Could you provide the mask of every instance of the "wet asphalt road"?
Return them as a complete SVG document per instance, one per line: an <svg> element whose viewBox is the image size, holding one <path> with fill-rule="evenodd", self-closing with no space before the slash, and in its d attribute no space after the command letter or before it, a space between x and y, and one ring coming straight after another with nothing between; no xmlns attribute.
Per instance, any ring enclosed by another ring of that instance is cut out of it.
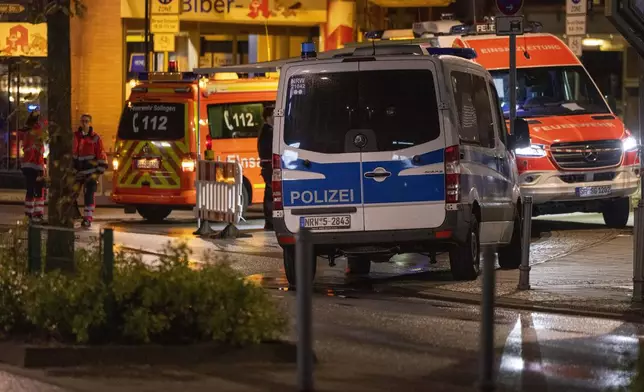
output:
<svg viewBox="0 0 644 392"><path fill-rule="evenodd" d="M344 278L344 261L339 260L337 267L329 268L323 260L319 261L314 300L314 323L317 353L321 362L315 373L320 390L383 391L399 390L422 391L428 390L475 391L480 359L478 351L480 324L479 309L475 306L427 300L387 291L388 280L417 279L431 285L452 279L443 259L433 266L422 256L401 256L392 263L374 265L371 276L355 280ZM628 386L635 375L634 364L639 355L639 337L644 335L644 326L620 321L497 309L495 333L499 390L550 391L606 391ZM203 261L198 252L207 251L219 259L225 258L246 275L260 282L294 315L294 293L286 290L279 249L270 233L255 231L252 238L228 242L204 241L193 237L194 223L189 212L174 213L169 222L159 225L147 224L134 215L124 215L116 209L98 209L96 226L107 225L116 228L116 244L155 252L168 237L188 240L195 253L195 262ZM251 368L203 373L198 369L185 370L192 375L177 385L162 376L145 381L145 389L139 382L133 390L283 390L292 390L294 375L292 367ZM538 237L533 238L534 262L546 262L557 254L598 241L609 232L593 216L566 216L534 223ZM8 386L5 390L50 392L54 390L39 384L31 385L29 380L3 375L0 371L0 386ZM123 389L133 380L98 379L92 391ZM7 223L21 216L17 206L0 206L0 219ZM235 381L236 389L217 389L222 380ZM256 231L262 222L251 220L249 228ZM262 385L253 374L262 374Z"/></svg>

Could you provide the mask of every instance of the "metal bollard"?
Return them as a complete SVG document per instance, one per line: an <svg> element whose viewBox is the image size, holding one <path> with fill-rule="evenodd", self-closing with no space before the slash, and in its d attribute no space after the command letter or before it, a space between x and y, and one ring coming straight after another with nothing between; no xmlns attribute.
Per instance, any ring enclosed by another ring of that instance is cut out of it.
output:
<svg viewBox="0 0 644 392"><path fill-rule="evenodd" d="M42 245L41 228L30 224L28 227L28 271L33 274L42 272Z"/></svg>
<svg viewBox="0 0 644 392"><path fill-rule="evenodd" d="M109 228L103 229L102 240L102 276L103 280L106 285L110 285L113 280L114 258L114 236L113 229Z"/></svg>
<svg viewBox="0 0 644 392"><path fill-rule="evenodd" d="M315 258L311 234L307 229L301 229L297 235L297 239L295 252L296 260L296 273L297 331L298 336L297 347L297 375L298 391L303 392L310 392L314 390L313 373L313 350L312 321L313 267L312 263Z"/></svg>
<svg viewBox="0 0 644 392"><path fill-rule="evenodd" d="M480 371L479 392L490 392L495 391L496 387L494 372L496 365L494 357L494 324L495 280L495 252L490 246L483 248L483 255L482 259L483 265L483 283L481 309L480 363Z"/></svg>
<svg viewBox="0 0 644 392"><path fill-rule="evenodd" d="M523 207L522 234L523 232L522 240L523 244L522 245L521 264L519 268L520 272L518 288L520 290L530 290L530 280L529 275L531 268L529 263L530 253L532 218L533 201L531 196L525 196L523 199Z"/></svg>
<svg viewBox="0 0 644 392"><path fill-rule="evenodd" d="M640 201L635 209L634 232L633 273L633 295L632 300L635 302L644 302L644 251L643 247L644 243L644 201L640 199Z"/></svg>

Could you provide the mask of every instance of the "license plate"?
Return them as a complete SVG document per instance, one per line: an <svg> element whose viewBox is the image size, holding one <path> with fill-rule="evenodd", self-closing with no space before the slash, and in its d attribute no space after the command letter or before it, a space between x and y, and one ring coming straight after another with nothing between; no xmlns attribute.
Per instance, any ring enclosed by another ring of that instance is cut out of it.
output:
<svg viewBox="0 0 644 392"><path fill-rule="evenodd" d="M579 197L605 196L610 195L612 190L610 184L605 186L600 186L578 187L576 189L576 195Z"/></svg>
<svg viewBox="0 0 644 392"><path fill-rule="evenodd" d="M351 215L344 215L342 216L323 216L301 217L300 220L300 227L320 230L341 229L351 228Z"/></svg>
<svg viewBox="0 0 644 392"><path fill-rule="evenodd" d="M137 160L136 161L136 167L139 169L158 169L160 163L158 159L139 159Z"/></svg>

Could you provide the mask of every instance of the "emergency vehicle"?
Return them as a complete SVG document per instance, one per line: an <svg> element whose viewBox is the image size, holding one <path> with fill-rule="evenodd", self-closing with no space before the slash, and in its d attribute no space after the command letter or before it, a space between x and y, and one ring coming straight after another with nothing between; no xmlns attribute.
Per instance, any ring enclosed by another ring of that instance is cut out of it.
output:
<svg viewBox="0 0 644 392"><path fill-rule="evenodd" d="M577 212L602 212L607 227L622 228L627 224L630 210L630 197L638 190L639 176L638 143L610 107L580 61L562 40L551 34L541 33L541 24L537 22L526 22L526 34L517 37L517 82L516 86L517 98L516 115L527 120L530 126L532 145L516 150L522 194L533 197L535 215ZM463 24L450 26L449 33L438 31L435 22L414 23L413 33L417 43L423 37L428 46L471 48L477 52L476 61L491 73L505 117L509 119L509 38L495 35L494 18L489 18L485 23L470 25ZM362 47L371 45L363 42Z"/></svg>
<svg viewBox="0 0 644 392"><path fill-rule="evenodd" d="M347 257L350 272L368 274L372 262L387 262L396 254L448 251L452 274L457 279L475 279L479 272L481 244L498 248L499 264L504 268L517 268L521 259L521 197L513 149L529 146L528 124L522 119L515 120L516 134L508 134L491 75L481 66L471 61L475 54L471 49L442 48L403 44L359 48L327 58L292 62L282 65L276 105L273 139L273 222L278 242L283 249L284 267L289 284L296 284L295 235L303 229L313 232L314 258L296 263L311 262L315 271L317 256L327 257L331 266L337 257ZM303 58L313 57L314 49L303 43Z"/></svg>
<svg viewBox="0 0 644 392"><path fill-rule="evenodd" d="M245 208L253 202L262 202L265 185L260 175L259 160L257 153L257 135L263 124L262 113L265 106L274 104L278 81L276 77L241 78L235 73L219 73L207 78L193 73L169 72L165 73L142 73L131 90L119 122L113 167L114 171L112 201L125 206L127 212L137 212L148 221L159 221L164 219L175 209L192 209L196 201L195 178L196 161L199 155L206 159L240 161L243 167L244 179L243 199Z"/></svg>

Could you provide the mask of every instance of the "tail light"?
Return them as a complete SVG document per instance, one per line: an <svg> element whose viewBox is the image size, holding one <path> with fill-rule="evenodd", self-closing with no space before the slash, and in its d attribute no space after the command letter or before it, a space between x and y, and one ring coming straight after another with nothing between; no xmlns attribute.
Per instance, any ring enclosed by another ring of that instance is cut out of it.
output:
<svg viewBox="0 0 644 392"><path fill-rule="evenodd" d="M445 176L446 188L446 203L458 203L460 200L460 161L458 145L445 148L445 170L446 178Z"/></svg>
<svg viewBox="0 0 644 392"><path fill-rule="evenodd" d="M277 154L274 154L272 160L272 184L273 206L273 211L283 210L282 187L282 179L281 160L281 156Z"/></svg>

